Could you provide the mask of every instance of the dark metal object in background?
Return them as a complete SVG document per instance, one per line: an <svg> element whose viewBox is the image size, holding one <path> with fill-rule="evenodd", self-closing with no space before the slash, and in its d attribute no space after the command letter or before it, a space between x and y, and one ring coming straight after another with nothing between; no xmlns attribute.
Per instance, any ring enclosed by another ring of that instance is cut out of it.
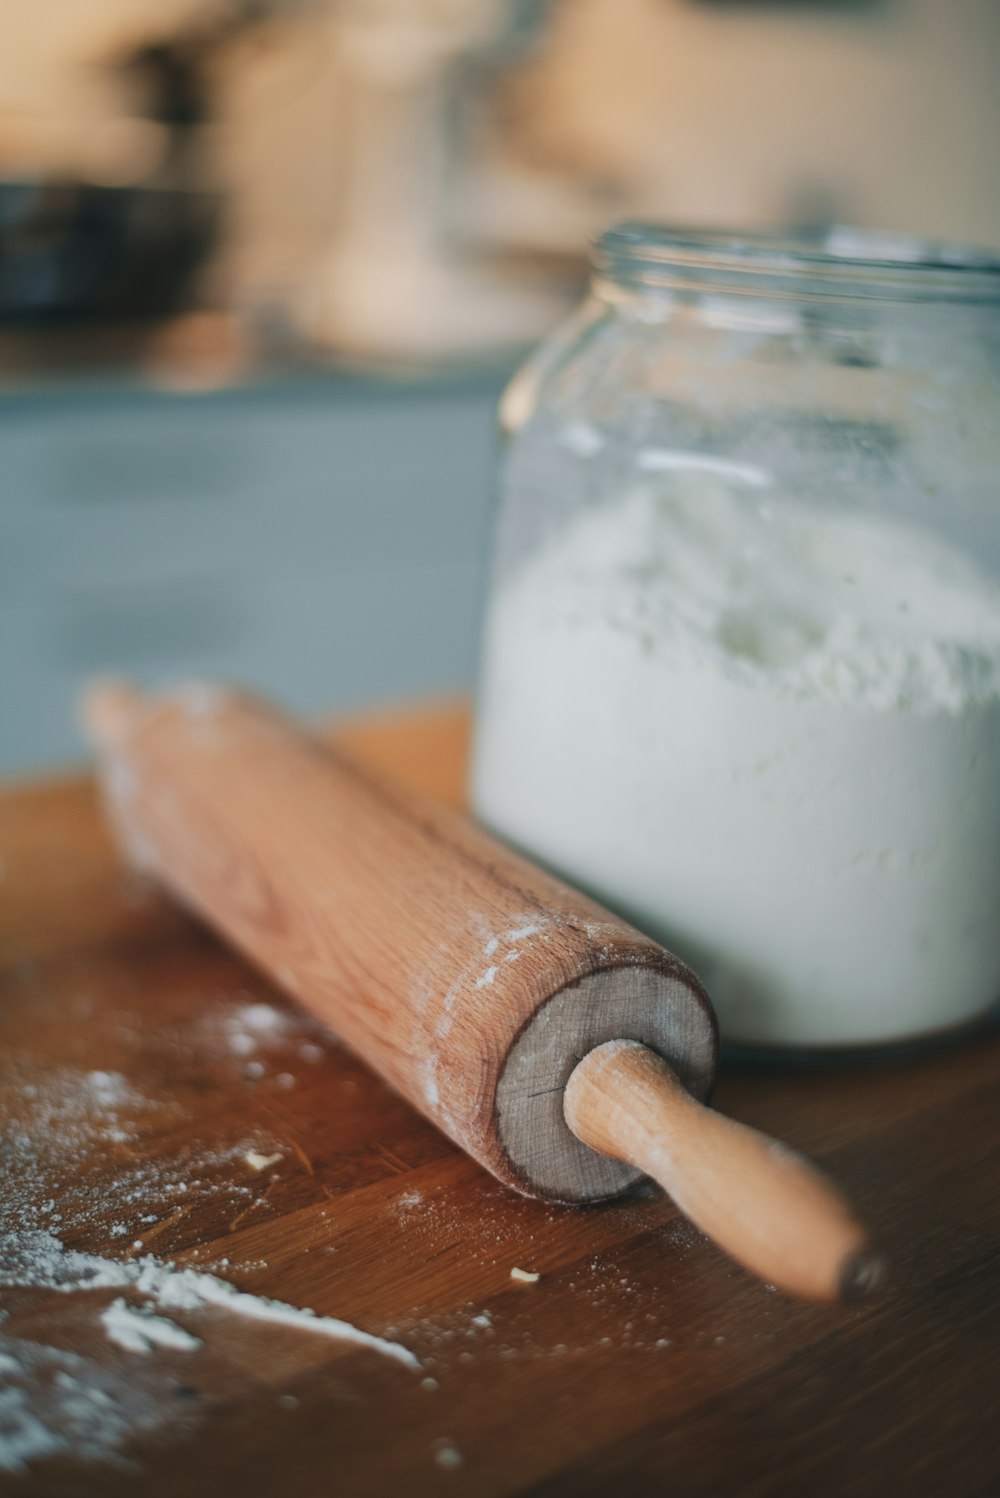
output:
<svg viewBox="0 0 1000 1498"><path fill-rule="evenodd" d="M223 194L212 185L204 158L203 131L213 113L209 66L227 44L266 19L275 9L274 0L233 0L171 35L155 36L105 61L129 85L135 116L160 130L163 147L146 173L121 184L103 185L82 180L27 179L0 181L0 328L68 322L157 319L191 304L194 278L215 245L222 214Z"/></svg>
<svg viewBox="0 0 1000 1498"><path fill-rule="evenodd" d="M186 302L193 278L215 242L221 204L217 195L208 192L140 186L108 187L69 182L22 181L0 183L0 324L10 327L83 320L153 318L174 312Z"/></svg>

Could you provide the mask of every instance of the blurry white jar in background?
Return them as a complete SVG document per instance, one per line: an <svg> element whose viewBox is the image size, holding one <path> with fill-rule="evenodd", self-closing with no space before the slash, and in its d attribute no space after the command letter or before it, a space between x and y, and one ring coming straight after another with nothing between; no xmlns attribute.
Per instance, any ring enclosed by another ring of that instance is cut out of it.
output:
<svg viewBox="0 0 1000 1498"><path fill-rule="evenodd" d="M709 986L728 1042L802 1046L892 1042L959 1025L1000 998L1000 266L967 253L841 232L822 244L672 235L651 225L622 225L599 243L590 299L517 376L507 393L495 570L486 624L474 761L473 804L486 823L615 907L693 964Z"/></svg>

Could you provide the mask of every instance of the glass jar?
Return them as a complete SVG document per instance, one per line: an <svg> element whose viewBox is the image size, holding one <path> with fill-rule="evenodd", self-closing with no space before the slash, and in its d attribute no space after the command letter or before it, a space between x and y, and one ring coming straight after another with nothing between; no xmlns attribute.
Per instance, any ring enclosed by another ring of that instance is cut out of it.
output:
<svg viewBox="0 0 1000 1498"><path fill-rule="evenodd" d="M651 225L624 224L599 241L588 300L515 377L501 404L505 435L494 574L486 624L474 755L473 804L483 821L620 912L692 963L713 995L725 1040L744 1045L835 1046L887 1042L929 1034L981 1015L1000 994L1000 260L841 230L820 242L675 235Z"/></svg>

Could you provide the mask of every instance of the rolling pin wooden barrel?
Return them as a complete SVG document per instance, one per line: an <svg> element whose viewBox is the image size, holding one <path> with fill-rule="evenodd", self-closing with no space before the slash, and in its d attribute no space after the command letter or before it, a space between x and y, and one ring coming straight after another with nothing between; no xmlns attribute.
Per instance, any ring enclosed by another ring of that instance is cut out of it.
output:
<svg viewBox="0 0 1000 1498"><path fill-rule="evenodd" d="M563 1203L586 1203L617 1196L646 1174L655 1178L698 1226L748 1269L792 1293L823 1300L852 1296L874 1289L882 1269L853 1213L831 1184L794 1152L705 1106L717 1067L717 1029L709 998L694 974L673 954L455 813L383 782L264 702L226 688L198 684L149 700L116 682L92 688L83 711L99 757L106 806L124 853L327 1024L393 1087L500 1180L523 1193Z"/></svg>

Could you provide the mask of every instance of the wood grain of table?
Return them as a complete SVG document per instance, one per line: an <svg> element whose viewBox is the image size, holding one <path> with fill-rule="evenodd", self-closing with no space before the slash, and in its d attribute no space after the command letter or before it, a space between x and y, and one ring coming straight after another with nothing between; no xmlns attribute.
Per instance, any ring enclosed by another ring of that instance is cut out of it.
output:
<svg viewBox="0 0 1000 1498"><path fill-rule="evenodd" d="M0 1122L9 1140L53 1076L119 1073L142 1102L119 1139L85 1140L69 1157L40 1159L37 1203L13 1149L0 1156L0 1222L57 1219L65 1245L119 1260L140 1252L219 1272L236 1285L403 1342L422 1362L420 1373L352 1344L228 1317L190 1363L177 1353L177 1416L125 1445L126 1466L58 1455L0 1480L2 1488L33 1495L326 1494L711 1495L944 1495L973 1498L1000 1493L1000 1038L989 1028L936 1052L860 1065L724 1069L715 1101L730 1114L779 1135L820 1162L852 1195L893 1264L891 1287L879 1300L834 1309L795 1303L751 1279L686 1225L669 1200L651 1191L593 1209L557 1209L507 1193L368 1073L365 1067L190 918L122 868L105 833L90 780L77 776L9 787L0 798ZM469 725L461 704L371 717L338 730L353 750L392 775L460 804ZM0 1292L4 1332L90 1354L107 1340L74 1297ZM248 1004L272 1005L281 1022L272 1033L233 1044ZM245 1161L248 1147L282 1160L257 1173ZM512 1266L540 1272L536 1285L512 1282Z"/></svg>

